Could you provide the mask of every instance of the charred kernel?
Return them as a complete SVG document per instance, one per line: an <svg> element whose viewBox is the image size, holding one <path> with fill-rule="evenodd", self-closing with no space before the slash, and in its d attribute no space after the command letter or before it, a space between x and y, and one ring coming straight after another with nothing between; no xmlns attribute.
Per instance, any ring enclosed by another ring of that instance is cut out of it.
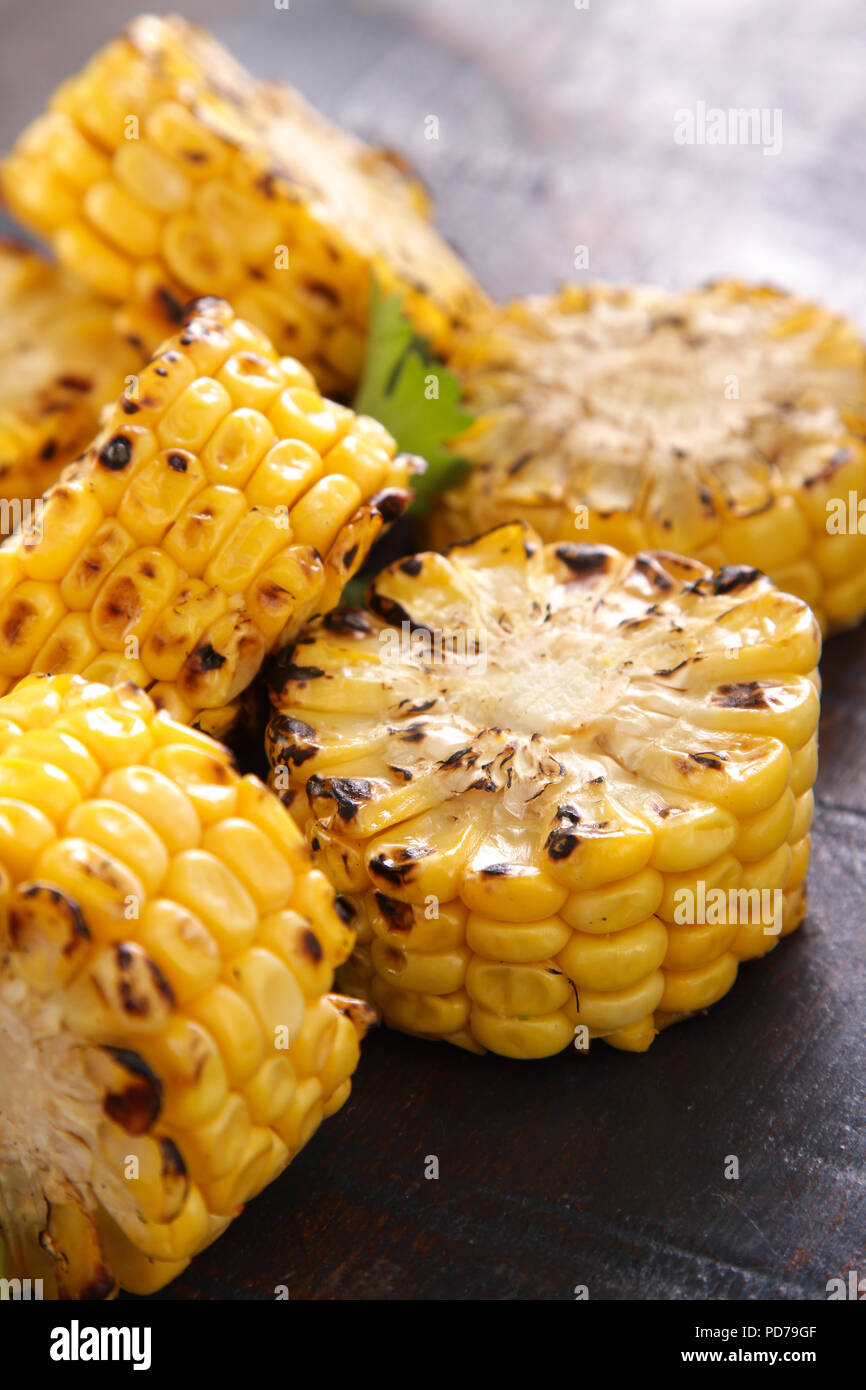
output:
<svg viewBox="0 0 866 1390"><path fill-rule="evenodd" d="M124 435L116 435L104 444L99 453L99 461L102 466L111 471L121 471L129 464L132 454L132 447L130 442Z"/></svg>
<svg viewBox="0 0 866 1390"><path fill-rule="evenodd" d="M674 587L673 581L658 561L649 555L643 554L638 554L634 561L635 568L641 572L655 587L663 591L671 591Z"/></svg>
<svg viewBox="0 0 866 1390"><path fill-rule="evenodd" d="M714 770L720 770L727 759L726 755L712 752L700 752L698 753L689 753L689 758L696 763Z"/></svg>
<svg viewBox="0 0 866 1390"><path fill-rule="evenodd" d="M604 573L609 569L612 557L609 551L587 545L565 543L556 547L556 555L574 574L582 576Z"/></svg>
<svg viewBox="0 0 866 1390"><path fill-rule="evenodd" d="M769 707L762 683L756 681L739 683L728 683L719 686L713 697L713 702L724 707L744 709L764 709Z"/></svg>
<svg viewBox="0 0 866 1390"><path fill-rule="evenodd" d="M331 632L341 635L357 635L362 636L370 634L374 630L373 626L364 609L335 609L323 619L324 626Z"/></svg>
<svg viewBox="0 0 866 1390"><path fill-rule="evenodd" d="M377 891L375 895L375 900L383 916L387 921L389 930L396 931L410 931L414 924L414 913L410 904L397 900Z"/></svg>
<svg viewBox="0 0 866 1390"><path fill-rule="evenodd" d="M332 799L336 804L340 817L346 821L356 818L359 803L370 800L372 793L371 783L365 779L345 778L329 778L311 777L306 784L308 798L312 801L321 798Z"/></svg>
<svg viewBox="0 0 866 1390"><path fill-rule="evenodd" d="M163 1090L161 1081L139 1054L131 1050L107 1046L105 1050L129 1077L122 1090L112 1089L104 1096L103 1107L105 1113L129 1134L141 1134L149 1130L161 1112Z"/></svg>
<svg viewBox="0 0 866 1390"><path fill-rule="evenodd" d="M562 860L568 858L579 842L578 837L570 831L557 830L550 833L545 843L545 847L550 857L555 860Z"/></svg>
<svg viewBox="0 0 866 1390"><path fill-rule="evenodd" d="M226 657L217 652L209 642L196 647L187 660L187 668L191 674L202 674L222 668L226 661Z"/></svg>

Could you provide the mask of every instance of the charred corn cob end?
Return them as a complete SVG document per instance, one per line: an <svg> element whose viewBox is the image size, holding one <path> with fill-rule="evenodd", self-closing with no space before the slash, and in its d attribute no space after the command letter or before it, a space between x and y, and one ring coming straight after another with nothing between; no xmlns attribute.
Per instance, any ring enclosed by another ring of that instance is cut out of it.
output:
<svg viewBox="0 0 866 1390"><path fill-rule="evenodd" d="M8 204L24 224L50 239L60 259L111 300L129 305L133 326L154 345L181 304L203 294L221 294L286 352L310 365L324 391L347 395L358 381L363 361L371 271L388 291L398 292L417 327L444 351L454 322L485 300L468 271L431 226L424 192L391 155L370 148L333 127L288 88L254 82L217 42L181 18L140 17L55 94L46 113L25 131L2 170L2 186Z"/></svg>
<svg viewBox="0 0 866 1390"><path fill-rule="evenodd" d="M268 739L273 785L305 827L315 858L343 895L359 937L351 973L394 1028L522 1058L542 1057L599 1036L620 1049L644 1050L665 1023L709 1007L731 988L741 962L768 953L803 917L817 751L819 630L810 609L749 567L718 569L662 551L629 558L611 548L570 543L543 545L529 529L514 523L440 554L423 554L390 566L371 584L367 610L337 611L308 628L299 647L276 661Z"/></svg>
<svg viewBox="0 0 866 1390"><path fill-rule="evenodd" d="M0 702L0 874L4 902L0 935L0 1217L8 1277L42 1277L46 1296L97 1298L125 1289L146 1294L168 1282L278 1174L332 1112L347 1100L369 1009L332 992L333 969L348 955L353 935L336 912L333 891L312 864L300 833L277 800L255 778L236 775L225 748L174 722L131 685L111 689L68 676L27 679Z"/></svg>
<svg viewBox="0 0 866 1390"><path fill-rule="evenodd" d="M810 303L780 292L723 282L704 290L679 294L602 286L569 289L553 299L528 300L482 314L455 340L450 364L462 380L466 407L477 418L455 448L474 465L464 484L443 498L434 529L436 543L446 544L518 517L529 521L545 541L605 542L628 552L659 546L698 558L714 568L731 563L757 566L812 606L824 628L837 629L857 623L866 611L866 535L849 523L849 496L866 497L866 353L853 324ZM839 528L839 503L844 503L845 523Z"/></svg>
<svg viewBox="0 0 866 1390"><path fill-rule="evenodd" d="M78 673L110 684L129 679L175 716L217 735L226 731L265 654L313 613L331 608L384 525L400 513L409 500L410 459L395 456L395 443L381 426L321 397L309 372L293 359L280 358L263 334L235 316L226 303L209 299L192 306L181 333L163 345L108 416L93 446L64 475L46 499L37 532L12 536L0 551L0 694L29 672Z"/></svg>

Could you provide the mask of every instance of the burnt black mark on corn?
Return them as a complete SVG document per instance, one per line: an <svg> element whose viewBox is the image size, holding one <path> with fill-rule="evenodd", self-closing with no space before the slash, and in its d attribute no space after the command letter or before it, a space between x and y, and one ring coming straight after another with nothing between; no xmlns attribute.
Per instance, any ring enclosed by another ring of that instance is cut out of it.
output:
<svg viewBox="0 0 866 1390"><path fill-rule="evenodd" d="M478 757L469 757L474 751L473 747L469 745L456 750L450 755L439 763L440 768L448 768L460 766L465 761L467 766L473 766Z"/></svg>
<svg viewBox="0 0 866 1390"><path fill-rule="evenodd" d="M305 288L313 295L323 300L335 309L341 306L341 297L334 287L326 282L316 278L308 277L303 282Z"/></svg>
<svg viewBox="0 0 866 1390"><path fill-rule="evenodd" d="M351 567L357 556L359 547L358 544L354 544L346 551L343 557L343 567L347 569Z"/></svg>
<svg viewBox="0 0 866 1390"><path fill-rule="evenodd" d="M336 609L323 618L323 626L329 631L337 635L367 636L374 631L374 627L364 609L360 608Z"/></svg>
<svg viewBox="0 0 866 1390"><path fill-rule="evenodd" d="M550 858L556 861L564 860L570 855L579 842L578 836L570 830L562 829L555 829L550 832L545 843L545 849Z"/></svg>
<svg viewBox="0 0 866 1390"><path fill-rule="evenodd" d="M400 571L410 577L416 577L421 573L423 566L423 561L421 557L416 555L410 557L399 563L398 567Z"/></svg>
<svg viewBox="0 0 866 1390"><path fill-rule="evenodd" d="M369 504L371 511L377 512L385 524L392 522L398 519L404 512L408 506L411 499L411 492L395 488L387 488L374 495Z"/></svg>
<svg viewBox="0 0 866 1390"><path fill-rule="evenodd" d="M287 681L292 681L302 683L320 678L324 675L323 669L313 666L303 666L297 665L292 662L287 662L279 665L279 674Z"/></svg>
<svg viewBox="0 0 866 1390"><path fill-rule="evenodd" d="M185 1179L187 1174L186 1165L180 1152L173 1140L165 1136L161 1136L159 1140L162 1158L162 1170L163 1176Z"/></svg>
<svg viewBox="0 0 866 1390"><path fill-rule="evenodd" d="M411 905L392 898L376 890L375 897L378 906L383 916L387 920L389 931L410 931L414 924L414 913Z"/></svg>
<svg viewBox="0 0 866 1390"><path fill-rule="evenodd" d="M271 722L271 737L280 743L280 756L296 767L314 756L320 746L315 742L316 732L313 727L301 720L278 714Z"/></svg>
<svg viewBox="0 0 866 1390"><path fill-rule="evenodd" d="M354 819L360 804L372 798L372 785L367 779L345 778L337 778L325 779L313 776L309 779L306 785L307 796L311 804L319 798L334 800L340 817L346 821Z"/></svg>
<svg viewBox="0 0 866 1390"><path fill-rule="evenodd" d="M344 923L348 925L354 920L357 915L357 910L353 904L346 898L341 896L336 898L335 903L335 908L338 915Z"/></svg>
<svg viewBox="0 0 866 1390"><path fill-rule="evenodd" d="M321 943L312 929L305 929L301 935L300 940L301 952L317 965L324 959L324 953ZM344 909L349 906L343 900L338 898L335 905L338 913L344 921L351 920L344 917Z"/></svg>
<svg viewBox="0 0 866 1390"><path fill-rule="evenodd" d="M655 672L656 677L668 678L689 664L692 658L685 658L675 666L671 668L663 668Z"/></svg>
<svg viewBox="0 0 866 1390"><path fill-rule="evenodd" d="M7 646L14 647L22 633L26 631L28 625L38 614L35 604L28 600L19 598L13 602L2 630L2 635Z"/></svg>
<svg viewBox="0 0 866 1390"><path fill-rule="evenodd" d="M180 473L186 473L188 468L188 460L183 454L177 453L170 453L167 458L168 466L174 471Z"/></svg>
<svg viewBox="0 0 866 1390"><path fill-rule="evenodd" d="M375 856L369 861L369 870L372 875L398 886L410 879L417 861L430 856L433 852L430 847L421 846L401 847L394 855L388 856L383 853Z"/></svg>
<svg viewBox="0 0 866 1390"><path fill-rule="evenodd" d="M389 732L394 734L403 742L409 744L413 744L422 742L426 735L426 730L422 721L416 721L406 726L405 730L389 730Z"/></svg>
<svg viewBox="0 0 866 1390"><path fill-rule="evenodd" d="M507 863L494 863L483 867L481 870L482 876L497 877L506 877L511 875L516 872L515 866Z"/></svg>
<svg viewBox="0 0 866 1390"><path fill-rule="evenodd" d="M611 568L612 558L610 553L600 548L578 543L564 543L556 548L556 555L574 574L583 577L607 572Z"/></svg>
<svg viewBox="0 0 866 1390"><path fill-rule="evenodd" d="M687 587L689 591L704 595L725 595L747 587L763 576L760 571L753 567L738 565L725 565L711 576L698 579Z"/></svg>
<svg viewBox="0 0 866 1390"><path fill-rule="evenodd" d="M91 940L91 934L78 904L50 883L35 881L19 888L18 902L9 908L9 933L13 946L20 948L25 944L28 924L34 917L38 920L44 913L48 903L52 912L65 919L66 935L62 949L62 955L67 958L71 957L81 945Z"/></svg>
<svg viewBox="0 0 866 1390"><path fill-rule="evenodd" d="M184 316L184 306L178 298L167 287L158 287L154 294L154 298L158 307L172 323L179 324L183 322ZM166 375L164 369L156 368L157 372L161 375Z"/></svg>
<svg viewBox="0 0 866 1390"><path fill-rule="evenodd" d="M688 757L694 762L702 766L715 770L721 770L723 762L727 761L726 755L713 752L700 752L698 753L689 753Z"/></svg>
<svg viewBox="0 0 866 1390"><path fill-rule="evenodd" d="M57 382L61 387L74 392L85 394L93 389L94 383L90 377L73 373L67 373L57 377Z"/></svg>
<svg viewBox="0 0 866 1390"><path fill-rule="evenodd" d="M533 457L532 451L528 451L517 457L508 467L508 472L509 476L515 476Z"/></svg>
<svg viewBox="0 0 866 1390"><path fill-rule="evenodd" d="M415 621L403 606L395 600L380 592L374 587L370 593L369 602L369 608L390 625L402 628L402 624L406 623L409 627L409 631L425 633L433 635L433 630L426 624Z"/></svg>
<svg viewBox="0 0 866 1390"><path fill-rule="evenodd" d="M674 588L673 581L660 564L653 556L641 553L634 557L634 566L653 586L661 591L668 592Z"/></svg>
<svg viewBox="0 0 866 1390"><path fill-rule="evenodd" d="M226 657L217 652L210 643L204 643L194 649L187 660L187 668L190 675L197 675L220 669L226 663Z"/></svg>
<svg viewBox="0 0 866 1390"><path fill-rule="evenodd" d="M129 464L132 454L132 447L130 441L124 436L119 434L114 436L105 443L99 451L98 458L101 466L111 471L121 471Z"/></svg>
<svg viewBox="0 0 866 1390"><path fill-rule="evenodd" d="M756 681L737 683L729 683L719 686L713 697L713 703L723 707L739 709L764 709L769 707L762 684Z"/></svg>
<svg viewBox="0 0 866 1390"><path fill-rule="evenodd" d="M122 942L115 947L115 958L120 974L118 982L118 994L122 1009L131 1016L144 1018L151 1014L155 995L170 1009L176 1002L171 987L157 964L148 957L141 958ZM146 966L152 991L142 987L142 982L133 978L139 964Z"/></svg>
<svg viewBox="0 0 866 1390"><path fill-rule="evenodd" d="M118 1066L126 1075L119 1089L110 1089L103 1099L103 1109L107 1116L121 1126L127 1133L137 1135L147 1132L155 1122L161 1112L163 1093L162 1082L138 1053L127 1049L106 1046L103 1050L110 1055Z"/></svg>

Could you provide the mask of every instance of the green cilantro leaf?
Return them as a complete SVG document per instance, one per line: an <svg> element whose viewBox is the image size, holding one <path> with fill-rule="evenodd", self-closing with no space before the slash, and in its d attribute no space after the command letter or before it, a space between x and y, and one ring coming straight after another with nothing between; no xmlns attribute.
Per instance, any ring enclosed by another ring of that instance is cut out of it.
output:
<svg viewBox="0 0 866 1390"><path fill-rule="evenodd" d="M427 461L427 472L411 482L416 494L415 510L425 510L437 492L454 484L467 466L446 444L471 425L473 418L460 407L460 385L452 373L435 357L428 342L417 334L402 310L400 296L383 294L375 278L372 285L367 353L361 382L353 405L356 412L376 418L392 433L401 452L419 455Z"/></svg>

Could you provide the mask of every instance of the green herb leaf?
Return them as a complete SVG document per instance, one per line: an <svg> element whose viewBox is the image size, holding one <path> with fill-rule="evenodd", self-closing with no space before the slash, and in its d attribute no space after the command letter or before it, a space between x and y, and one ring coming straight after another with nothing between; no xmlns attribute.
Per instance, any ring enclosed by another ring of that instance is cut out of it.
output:
<svg viewBox="0 0 866 1390"><path fill-rule="evenodd" d="M374 417L392 433L401 452L421 455L427 462L427 472L412 481L416 494L415 510L427 509L435 493L454 484L468 466L447 445L472 423L472 417L460 407L460 386L454 375L435 357L427 340L417 334L402 310L400 296L383 294L375 278L372 287L367 351L363 375L354 404L356 412Z"/></svg>

